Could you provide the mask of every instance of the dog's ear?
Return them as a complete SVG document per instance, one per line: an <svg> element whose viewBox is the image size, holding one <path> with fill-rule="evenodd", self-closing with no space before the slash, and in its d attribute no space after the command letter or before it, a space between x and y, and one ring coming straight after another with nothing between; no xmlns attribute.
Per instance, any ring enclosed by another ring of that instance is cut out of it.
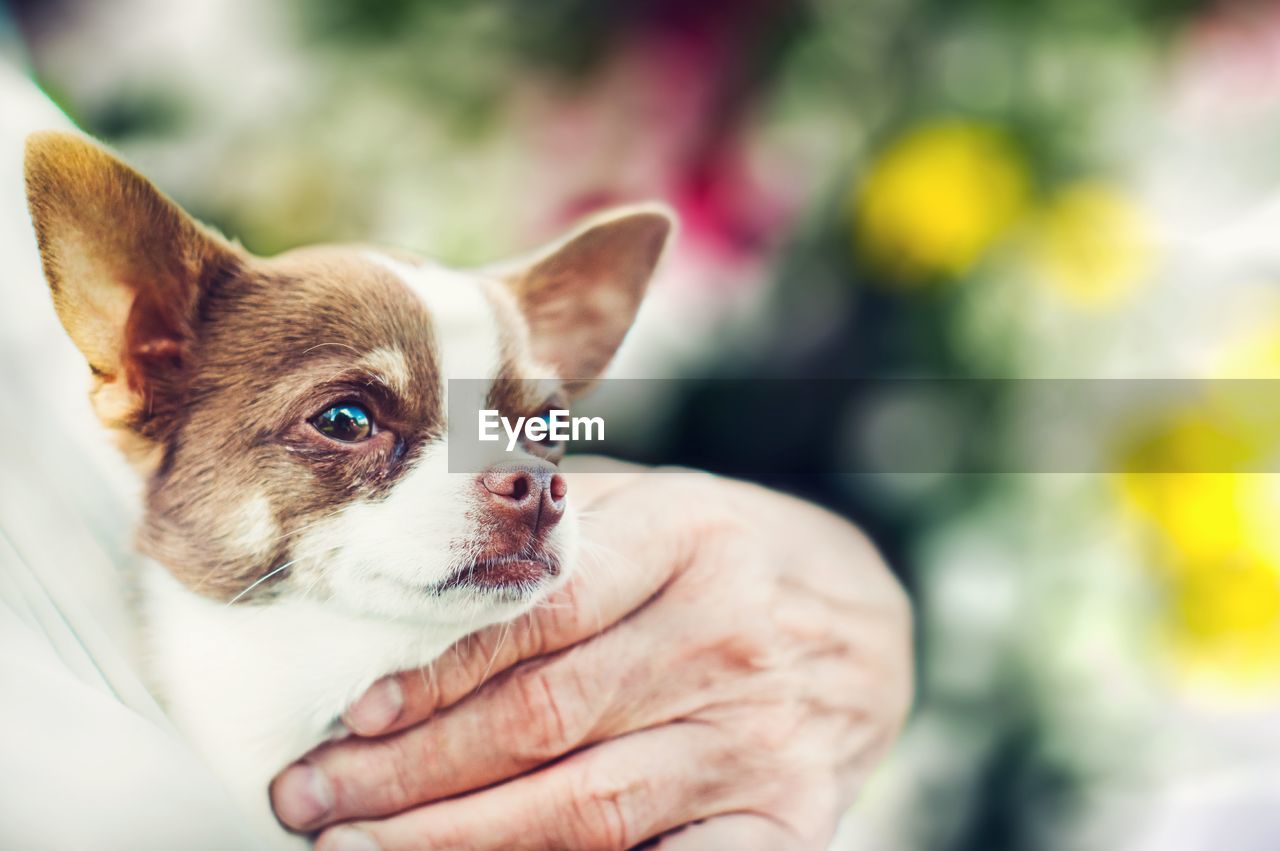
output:
<svg viewBox="0 0 1280 851"><path fill-rule="evenodd" d="M674 228L675 218L669 209L657 203L616 208L586 222L565 237L524 260L504 267L500 273L512 288L530 330L534 358L554 368L571 394L580 392L603 373L632 324L650 280Z"/></svg>
<svg viewBox="0 0 1280 851"><path fill-rule="evenodd" d="M143 177L84 136L63 132L42 132L31 135L26 142L25 173L28 201L46 275L58 316L72 340L87 359L96 382L92 393L95 411L108 427L121 430L128 455L157 445L180 400L194 334L198 301L203 288L237 264L239 251L188 216Z"/></svg>

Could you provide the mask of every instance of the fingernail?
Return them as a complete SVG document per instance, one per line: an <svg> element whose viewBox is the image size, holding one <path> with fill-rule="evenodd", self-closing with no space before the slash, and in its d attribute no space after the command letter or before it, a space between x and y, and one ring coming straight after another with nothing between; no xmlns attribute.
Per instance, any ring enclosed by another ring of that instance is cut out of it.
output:
<svg viewBox="0 0 1280 851"><path fill-rule="evenodd" d="M380 847L374 838L364 831L350 826L341 826L323 834L316 846L316 851L380 851Z"/></svg>
<svg viewBox="0 0 1280 851"><path fill-rule="evenodd" d="M399 718L404 704L403 692L396 677L388 677L377 682L346 711L344 718L345 725L352 731L360 735L374 735L385 731Z"/></svg>
<svg viewBox="0 0 1280 851"><path fill-rule="evenodd" d="M278 777L274 785L272 798L277 815L286 824L295 828L306 828L315 824L332 810L333 804L332 788L327 778L317 768L305 763L298 763L291 766Z"/></svg>

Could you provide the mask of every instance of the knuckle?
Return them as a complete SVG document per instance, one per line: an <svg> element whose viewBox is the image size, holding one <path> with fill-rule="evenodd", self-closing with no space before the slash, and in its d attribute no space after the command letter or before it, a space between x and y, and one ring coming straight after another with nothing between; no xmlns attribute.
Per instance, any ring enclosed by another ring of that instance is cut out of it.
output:
<svg viewBox="0 0 1280 851"><path fill-rule="evenodd" d="M713 683L728 684L761 675L767 676L784 667L789 647L769 625L768 616L757 618L753 609L742 612L705 616L698 621L691 623L686 641L674 651L677 658L683 663L708 673L708 687Z"/></svg>
<svg viewBox="0 0 1280 851"><path fill-rule="evenodd" d="M769 634L766 630L735 629L720 636L714 643L711 649L717 661L726 669L739 672L761 672L773 669L777 666L780 649L770 638Z"/></svg>
<svg viewBox="0 0 1280 851"><path fill-rule="evenodd" d="M596 770L583 772L571 797L570 815L576 827L578 847L597 849L626 849L632 845L635 832L633 825L635 798L642 794L636 783L623 783L616 781L612 775Z"/></svg>
<svg viewBox="0 0 1280 851"><path fill-rule="evenodd" d="M738 736L752 750L766 756L768 760L776 765L788 761L792 748L802 731L805 721L803 708L799 700L786 699L771 701L752 707L751 711L742 713L738 719Z"/></svg>
<svg viewBox="0 0 1280 851"><path fill-rule="evenodd" d="M795 741L803 725L802 713L795 701L787 701L774 706L772 710L761 713L761 724L759 730L759 739L764 747L774 752L780 753Z"/></svg>
<svg viewBox="0 0 1280 851"><path fill-rule="evenodd" d="M585 736L585 704L574 677L549 665L537 665L518 672L513 681L517 696L515 709L517 716L510 727L514 731L517 742L514 751L521 760L531 765L541 764L559 757L580 744Z"/></svg>
<svg viewBox="0 0 1280 851"><path fill-rule="evenodd" d="M706 599L722 599L732 602L716 615L718 622L727 617L740 622L763 621L768 617L767 604L772 584L764 574L768 566L749 539L739 536L727 526L719 526L702 533L694 533L684 543L684 548L676 557L678 581L669 587L668 594L692 606L705 603Z"/></svg>
<svg viewBox="0 0 1280 851"><path fill-rule="evenodd" d="M695 534L709 546L724 548L739 546L757 536L757 530L752 526L739 514L731 510L720 501L711 501L714 497L709 494L702 498L709 501L709 505L701 510L694 524Z"/></svg>
<svg viewBox="0 0 1280 851"><path fill-rule="evenodd" d="M718 533L743 534L752 530L727 501L729 482L713 474L700 471L680 470L658 467L658 471L675 472L670 476L658 476L653 480L661 483L663 504L678 507L680 524L699 536Z"/></svg>
<svg viewBox="0 0 1280 851"><path fill-rule="evenodd" d="M330 757L326 772L333 785L336 811L339 815L363 811L389 812L416 800L419 785L414 767L420 764L418 750L411 738L394 737L361 742L358 747L346 747L340 742L320 754L321 758Z"/></svg>
<svg viewBox="0 0 1280 851"><path fill-rule="evenodd" d="M420 764L421 755L415 748L402 745L394 749L385 762L389 766L388 776L382 790L382 794L392 806L402 806L416 801L419 796L420 773L417 769Z"/></svg>

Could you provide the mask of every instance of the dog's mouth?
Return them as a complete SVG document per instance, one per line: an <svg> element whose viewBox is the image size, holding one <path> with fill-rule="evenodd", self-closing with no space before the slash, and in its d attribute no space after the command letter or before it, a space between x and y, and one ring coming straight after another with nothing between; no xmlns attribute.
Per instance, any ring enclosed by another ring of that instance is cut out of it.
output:
<svg viewBox="0 0 1280 851"><path fill-rule="evenodd" d="M437 587L441 591L456 588L466 588L483 591L509 592L532 588L559 575L561 568L559 559L550 553L540 552L506 554L480 558L461 568Z"/></svg>
<svg viewBox="0 0 1280 851"><path fill-rule="evenodd" d="M561 574L562 566L560 558L552 553L538 551L480 557L459 567L447 578L439 582L427 585L414 584L401 578L384 575L382 578L404 589L435 597L451 591L491 597L511 602L523 600L544 589L547 582Z"/></svg>

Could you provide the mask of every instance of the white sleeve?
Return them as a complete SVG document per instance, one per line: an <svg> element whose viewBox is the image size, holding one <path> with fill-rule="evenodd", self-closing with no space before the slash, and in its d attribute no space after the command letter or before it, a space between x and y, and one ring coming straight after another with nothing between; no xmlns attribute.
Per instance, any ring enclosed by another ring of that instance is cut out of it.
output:
<svg viewBox="0 0 1280 851"><path fill-rule="evenodd" d="M232 803L208 769L156 713L135 708L130 701L150 702L140 684L111 653L85 612L61 609L5 538L0 541L0 760L0 847L38 849L158 849L251 849L255 843L238 822ZM104 668L118 667L110 680Z"/></svg>
<svg viewBox="0 0 1280 851"><path fill-rule="evenodd" d="M18 849L249 849L256 845L218 780L173 728L139 677L124 579L135 495L86 404L87 373L57 323L39 267L21 181L22 140L30 130L70 125L22 74L0 60L0 847Z"/></svg>

